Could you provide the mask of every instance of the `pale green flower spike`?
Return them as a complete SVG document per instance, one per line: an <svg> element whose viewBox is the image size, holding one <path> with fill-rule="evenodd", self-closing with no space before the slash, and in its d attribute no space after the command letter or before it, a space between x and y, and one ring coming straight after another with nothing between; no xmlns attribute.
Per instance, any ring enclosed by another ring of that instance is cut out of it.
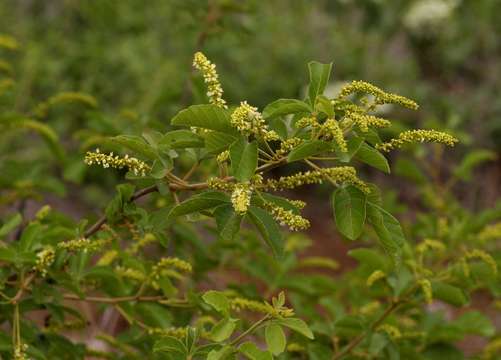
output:
<svg viewBox="0 0 501 360"><path fill-rule="evenodd" d="M375 270L367 279L366 284L369 288L370 287L376 282L379 280L383 279L387 276L386 275L382 270Z"/></svg>
<svg viewBox="0 0 501 360"><path fill-rule="evenodd" d="M227 108L226 101L222 98L223 90L218 78L218 75L216 71L216 65L210 62L204 54L198 51L194 56L193 65L196 69L201 71L204 81L208 88L207 93L210 103L218 106L225 109Z"/></svg>
<svg viewBox="0 0 501 360"><path fill-rule="evenodd" d="M395 149L400 148L407 143L428 142L432 142L441 143L449 146L453 146L459 141L456 138L446 133L434 130L411 130L400 133L398 137L390 140L389 142L382 143L376 145L376 149L385 152Z"/></svg>
<svg viewBox="0 0 501 360"><path fill-rule="evenodd" d="M99 148L94 152L87 152L84 160L85 164L90 165L96 164L100 165L104 168L108 168L110 167L119 169L126 168L137 176L144 176L150 171L150 167L144 162L134 157L130 157L126 155L122 158L112 153L108 154L100 153Z"/></svg>

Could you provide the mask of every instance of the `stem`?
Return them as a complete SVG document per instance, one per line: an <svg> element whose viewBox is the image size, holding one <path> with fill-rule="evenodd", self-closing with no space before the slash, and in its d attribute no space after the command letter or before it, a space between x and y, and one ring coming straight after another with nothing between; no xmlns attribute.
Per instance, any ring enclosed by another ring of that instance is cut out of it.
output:
<svg viewBox="0 0 501 360"><path fill-rule="evenodd" d="M257 329L257 328L272 317L268 314L256 322L245 331L232 341L231 341L230 345L233 346L237 344L247 336Z"/></svg>
<svg viewBox="0 0 501 360"><path fill-rule="evenodd" d="M163 296L136 296L138 295L119 297L111 297L89 296L81 298L76 295L72 294L64 294L63 298L67 300L79 301L88 302L95 302L102 303L115 304L123 302L137 301L150 302L157 302L166 305L176 307L189 307L191 306L186 300L182 299L167 299Z"/></svg>

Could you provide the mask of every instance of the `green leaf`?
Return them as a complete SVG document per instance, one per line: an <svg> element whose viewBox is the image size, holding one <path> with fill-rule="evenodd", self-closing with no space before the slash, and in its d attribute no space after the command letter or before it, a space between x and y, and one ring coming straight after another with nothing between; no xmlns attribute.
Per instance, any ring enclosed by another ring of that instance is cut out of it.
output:
<svg viewBox="0 0 501 360"><path fill-rule="evenodd" d="M176 217L196 212L213 208L224 203L229 203L230 201L229 197L225 194L221 192L215 191L208 191L195 195L176 206L172 209L168 216L169 218Z"/></svg>
<svg viewBox="0 0 501 360"><path fill-rule="evenodd" d="M379 206L370 202L367 202L367 214L368 220L372 225L381 242L383 247L397 264L399 262L401 252L405 239L401 226L397 219Z"/></svg>
<svg viewBox="0 0 501 360"><path fill-rule="evenodd" d="M305 158L332 150L332 144L329 142L318 140L309 140L311 141L306 141L297 147L292 150L288 155L287 159L288 163L304 159Z"/></svg>
<svg viewBox="0 0 501 360"><path fill-rule="evenodd" d="M322 94L329 80L330 74L332 67L332 63L327 64L323 64L318 62L313 61L308 63L310 82L308 90L309 100L311 104L315 104L317 96Z"/></svg>
<svg viewBox="0 0 501 360"><path fill-rule="evenodd" d="M258 148L256 140L250 143L249 144L244 137L240 137L230 148L231 170L233 176L240 182L249 181L255 173L258 162Z"/></svg>
<svg viewBox="0 0 501 360"><path fill-rule="evenodd" d="M280 354L285 350L286 344L286 338L284 333L281 327L275 323L271 323L266 326L265 331L265 339L269 350L272 354L276 356Z"/></svg>
<svg viewBox="0 0 501 360"><path fill-rule="evenodd" d="M247 359L252 360L272 360L273 358L272 354L270 352L261 350L253 343L249 342L245 342L240 346L239 350Z"/></svg>
<svg viewBox="0 0 501 360"><path fill-rule="evenodd" d="M353 136L347 140L347 150L349 151L345 152L341 151L338 145L336 144L334 145L335 149L334 149L337 157L338 157L340 162L344 162L345 163L350 162L353 156L357 153L361 146L363 142L363 139L359 137L355 136Z"/></svg>
<svg viewBox="0 0 501 360"><path fill-rule="evenodd" d="M454 176L460 179L467 181L471 180L472 173L473 169L478 166L484 162L491 161L496 159L496 153L492 151L484 149L474 150L470 152L464 157L459 165L455 168L453 172Z"/></svg>
<svg viewBox="0 0 501 360"><path fill-rule="evenodd" d="M454 320L454 325L459 326L464 333L469 334L473 334L482 336L486 337L490 337L494 335L496 331L496 329L489 318L485 315L478 311L470 311L463 314Z"/></svg>
<svg viewBox="0 0 501 360"><path fill-rule="evenodd" d="M366 216L366 195L359 189L353 186L348 186L344 188L340 188L333 193L332 198L332 203L337 229L345 236L349 239L354 240L359 237L363 230Z"/></svg>
<svg viewBox="0 0 501 360"><path fill-rule="evenodd" d="M210 339L217 342L221 342L227 339L231 336L234 331L239 320L237 319L233 319L228 317L221 320L213 326L211 330L209 335Z"/></svg>
<svg viewBox="0 0 501 360"><path fill-rule="evenodd" d="M470 302L469 301L464 292L459 288L449 284L442 282L436 281L432 281L432 289L433 297L437 299L441 300L449 304L459 307L466 305Z"/></svg>
<svg viewBox="0 0 501 360"><path fill-rule="evenodd" d="M355 155L355 159L361 161L386 173L390 173L390 168L387 160L380 152L364 142L361 145Z"/></svg>
<svg viewBox="0 0 501 360"><path fill-rule="evenodd" d="M242 221L242 216L236 213L233 208L232 204L227 204L216 207L214 214L218 228L219 238L225 241L232 241L240 229L241 219Z"/></svg>
<svg viewBox="0 0 501 360"><path fill-rule="evenodd" d="M215 105L203 104L205 105L193 105L181 111L176 115L174 117L171 122L172 125L179 125L190 126L212 130L213 130L234 135L238 134L236 129L231 124L230 112Z"/></svg>
<svg viewBox="0 0 501 360"><path fill-rule="evenodd" d="M230 359L230 357L235 351L235 350L232 346L228 345L225 346L218 350L214 350L210 351L207 357L207 360L223 360Z"/></svg>
<svg viewBox="0 0 501 360"><path fill-rule="evenodd" d="M366 265L371 271L380 269L386 272L388 268L387 258L384 257L383 254L373 249L367 248L358 248L349 251L348 254L349 256L354 258L360 263Z"/></svg>
<svg viewBox="0 0 501 360"><path fill-rule="evenodd" d="M317 97L315 107L316 110L325 114L330 118L333 118L335 114L334 111L334 107L330 99L322 95L318 96Z"/></svg>
<svg viewBox="0 0 501 360"><path fill-rule="evenodd" d="M268 119L274 118L280 116L291 114L302 113L308 113L312 110L308 104L302 101L294 99L279 99L267 105L264 109L262 113L263 118Z"/></svg>
<svg viewBox="0 0 501 360"><path fill-rule="evenodd" d="M117 192L115 196L108 204L105 210L105 214L109 222L113 223L120 219L126 205L130 200L134 192L135 187L131 184L121 184L116 186Z"/></svg>
<svg viewBox="0 0 501 360"><path fill-rule="evenodd" d="M202 298L206 303L210 305L217 311L225 315L227 315L229 311L230 307L230 304L228 299L224 294L224 293L218 291L210 290L205 293L202 297Z"/></svg>
<svg viewBox="0 0 501 360"><path fill-rule="evenodd" d="M223 151L228 149L236 140L236 136L221 132L211 131L202 135L205 140L205 147L207 151L211 154L218 154Z"/></svg>
<svg viewBox="0 0 501 360"><path fill-rule="evenodd" d="M187 350L183 343L176 338L172 337L163 337L162 339L158 340L154 343L153 352L156 353L167 353L171 354L173 353L186 354Z"/></svg>
<svg viewBox="0 0 501 360"><path fill-rule="evenodd" d="M197 148L204 147L204 140L198 135L189 130L175 130L167 133L162 137L158 143L159 147L165 147L170 149L191 148Z"/></svg>
<svg viewBox="0 0 501 360"><path fill-rule="evenodd" d="M152 160L157 158L157 154L154 148L150 145L142 138L138 136L124 135L120 135L110 138L109 140L111 143L120 145L130 150L135 154L138 154Z"/></svg>
<svg viewBox="0 0 501 360"><path fill-rule="evenodd" d="M2 237L6 235L15 229L20 225L22 221L22 217L20 213L16 213L7 218L7 220L2 225L0 228L0 237Z"/></svg>
<svg viewBox="0 0 501 360"><path fill-rule="evenodd" d="M296 332L301 334L306 337L310 339L314 339L314 336L312 332L306 323L302 320L298 318L286 318L277 321L278 324L289 328Z"/></svg>
<svg viewBox="0 0 501 360"><path fill-rule="evenodd" d="M281 232L276 222L273 218L269 213L262 209L257 207L251 206L247 212L248 217L250 220L256 227L262 236L265 241L270 247L277 258L283 255L284 243Z"/></svg>

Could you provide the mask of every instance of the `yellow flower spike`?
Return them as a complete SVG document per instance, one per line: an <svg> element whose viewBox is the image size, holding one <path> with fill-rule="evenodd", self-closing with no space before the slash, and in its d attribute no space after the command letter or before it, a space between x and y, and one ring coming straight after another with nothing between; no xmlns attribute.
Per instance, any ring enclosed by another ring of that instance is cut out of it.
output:
<svg viewBox="0 0 501 360"><path fill-rule="evenodd" d="M337 121L333 119L327 119L321 126L319 130L320 136L327 140L333 139L337 144L342 152L348 152L346 140L344 138L343 132L339 125Z"/></svg>
<svg viewBox="0 0 501 360"><path fill-rule="evenodd" d="M87 251L91 252L99 250L103 248L107 244L112 241L109 239L102 239L92 240L85 238L78 238L80 239L75 239L63 242L57 243L57 248L72 251L82 251L87 252Z"/></svg>
<svg viewBox="0 0 501 360"><path fill-rule="evenodd" d="M240 183L235 185L234 189L231 195L231 201L234 209L237 213L242 214L246 213L250 204L251 197L252 191L250 184L246 183Z"/></svg>
<svg viewBox="0 0 501 360"><path fill-rule="evenodd" d="M47 275L48 269L51 266L55 259L55 253L54 249L50 246L46 248L37 253L37 258L34 269L39 272L41 273L42 277L45 277Z"/></svg>
<svg viewBox="0 0 501 360"><path fill-rule="evenodd" d="M162 328L158 328L154 327L156 328L149 328L147 331L149 335L156 335L162 337L173 337L179 339L183 339L185 338L189 328L187 327L180 327Z"/></svg>
<svg viewBox="0 0 501 360"><path fill-rule="evenodd" d="M377 311L381 306L381 303L378 301L372 301L362 306L359 310L360 314L365 315L370 315Z"/></svg>
<svg viewBox="0 0 501 360"><path fill-rule="evenodd" d="M99 148L94 152L87 152L84 161L88 166L95 164L100 165L104 168L108 168L110 167L118 169L126 168L131 171L136 175L144 176L150 171L150 167L144 162L134 157L130 157L126 155L122 158L112 153L108 154L100 153Z"/></svg>
<svg viewBox="0 0 501 360"><path fill-rule="evenodd" d="M429 304L431 304L433 300L433 295L431 283L428 279L420 279L418 282L418 283L422 290L425 298L425 301Z"/></svg>
<svg viewBox="0 0 501 360"><path fill-rule="evenodd" d="M256 107L250 106L246 101L242 101L239 106L235 109L231 115L231 124L236 128L244 135L248 136L251 135L255 135L262 138L267 141L279 140L279 136L272 130L269 130L261 114Z"/></svg>
<svg viewBox="0 0 501 360"><path fill-rule="evenodd" d="M365 93L373 95L376 99L376 104L380 105L383 104L397 104L410 109L414 110L418 109L418 104L412 100L402 96L391 93L386 92L376 86L371 84L364 81L354 81L349 84L343 87L337 98L344 98L354 93L359 92Z"/></svg>
<svg viewBox="0 0 501 360"><path fill-rule="evenodd" d="M367 132L370 127L382 128L391 126L391 122L388 120L371 115L355 112L348 112L345 117L351 120L359 127L362 132Z"/></svg>
<svg viewBox="0 0 501 360"><path fill-rule="evenodd" d="M173 268L181 271L187 273L191 273L193 269L191 264L185 261L175 257L167 257L163 258L153 266L152 270L152 274L155 276L159 275L165 269Z"/></svg>
<svg viewBox="0 0 501 360"><path fill-rule="evenodd" d="M290 317L294 315L294 311L286 307L281 307L276 309L272 306L266 302L262 302L243 298L237 297L230 300L230 306L233 311L238 312L246 310L259 313L272 315L274 317Z"/></svg>
<svg viewBox="0 0 501 360"><path fill-rule="evenodd" d="M425 240L416 246L416 251L419 253L424 253L430 250L435 250L439 252L442 252L446 250L445 245L441 242L437 240L431 239L425 239Z"/></svg>
<svg viewBox="0 0 501 360"><path fill-rule="evenodd" d="M498 272L497 264L493 257L491 255L484 251L477 249L473 249L475 250L470 251L465 254L466 259L470 260L473 259L477 259L481 260L485 263L490 266L495 276Z"/></svg>
<svg viewBox="0 0 501 360"><path fill-rule="evenodd" d="M269 212L270 212L274 219L282 226L287 225L292 231L305 230L310 226L310 222L306 219L299 215L294 213L292 210L287 210L275 204L268 202L264 202L264 208Z"/></svg>
<svg viewBox="0 0 501 360"><path fill-rule="evenodd" d="M427 142L432 142L439 143L450 146L454 146L458 141L456 138L446 133L434 130L411 130L400 133L398 137L390 140L389 142L382 143L376 145L376 149L384 152L388 152L391 150L399 148L408 143Z"/></svg>
<svg viewBox="0 0 501 360"><path fill-rule="evenodd" d="M123 267L122 266L118 266L114 269L116 274L124 278L137 281L139 282L143 282L147 279L146 275L142 272L136 269Z"/></svg>
<svg viewBox="0 0 501 360"><path fill-rule="evenodd" d="M399 329L396 327L392 325L388 324L383 324L376 328L377 331L385 332L389 335L391 339L396 340L400 339L402 336L402 335Z"/></svg>
<svg viewBox="0 0 501 360"><path fill-rule="evenodd" d="M303 140L299 138L294 137L292 138L291 138L281 142L280 145L279 149L276 150L274 155L273 160L278 160L288 153L293 149L298 146L303 142Z"/></svg>
<svg viewBox="0 0 501 360"><path fill-rule="evenodd" d="M313 184L320 184L327 178L331 179L339 184L346 183L352 184L365 193L369 193L370 191L369 187L357 177L355 168L348 166L343 166L339 167L325 168L319 170L315 170L298 173L294 175L282 177L278 179L269 179L261 185L255 187L258 189L265 190L271 190L275 191L291 189L304 185Z"/></svg>
<svg viewBox="0 0 501 360"><path fill-rule="evenodd" d="M376 282L386 277L386 274L381 270L375 270L367 279L366 284L369 288L370 287Z"/></svg>
<svg viewBox="0 0 501 360"><path fill-rule="evenodd" d="M209 99L210 103L225 109L227 108L226 101L222 98L223 90L218 78L218 75L216 71L216 65L210 62L204 54L200 52L196 52L194 56L193 65L197 70L201 71L204 81L207 86L207 95Z"/></svg>
<svg viewBox="0 0 501 360"><path fill-rule="evenodd" d="M118 251L114 250L110 250L106 252L105 252L101 258L97 261L96 265L101 266L105 266L109 265L115 260L118 255Z"/></svg>
<svg viewBox="0 0 501 360"><path fill-rule="evenodd" d="M488 241L492 240L501 239L501 222L499 222L492 225L486 226L478 235L479 240L482 241Z"/></svg>
<svg viewBox="0 0 501 360"><path fill-rule="evenodd" d="M221 164L229 160L229 150L226 150L217 155L216 160L217 162Z"/></svg>

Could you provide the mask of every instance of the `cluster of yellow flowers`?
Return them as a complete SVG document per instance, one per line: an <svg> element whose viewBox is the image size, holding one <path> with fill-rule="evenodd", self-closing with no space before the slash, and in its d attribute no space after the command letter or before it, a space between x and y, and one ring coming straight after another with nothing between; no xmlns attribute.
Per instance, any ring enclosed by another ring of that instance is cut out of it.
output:
<svg viewBox="0 0 501 360"><path fill-rule="evenodd" d="M115 260L119 253L115 250L108 250L110 251L106 251L97 262L96 264L99 266L105 266L109 265Z"/></svg>
<svg viewBox="0 0 501 360"><path fill-rule="evenodd" d="M227 108L226 101L222 98L223 90L218 78L218 75L216 71L216 65L212 63L207 58L203 53L197 52L194 56L193 65L197 70L201 71L204 81L208 88L207 95L209 99L210 103L226 109Z"/></svg>
<svg viewBox="0 0 501 360"><path fill-rule="evenodd" d="M152 284L155 288L159 288L156 280L159 280L161 276L167 274L174 277L180 277L179 274L172 271L174 269L187 273L191 273L193 269L191 264L185 261L175 257L168 257L160 259L152 268L151 274L152 280Z"/></svg>
<svg viewBox="0 0 501 360"><path fill-rule="evenodd" d="M23 343L19 343L21 344L16 345L15 350L14 348L13 360L29 360L29 357L27 357L26 352L28 349L28 345Z"/></svg>
<svg viewBox="0 0 501 360"><path fill-rule="evenodd" d="M149 335L157 335L163 337L172 337L180 339L184 339L185 338L188 331L188 327L172 327L170 328L148 328L148 331L147 329Z"/></svg>
<svg viewBox="0 0 501 360"><path fill-rule="evenodd" d="M400 339L402 336L402 335L399 329L396 327L392 325L388 324L382 324L375 330L386 332L391 339L396 340Z"/></svg>
<svg viewBox="0 0 501 360"><path fill-rule="evenodd" d="M370 287L376 282L379 280L383 279L387 276L386 275L382 270L375 270L367 279L366 284L369 288Z"/></svg>
<svg viewBox="0 0 501 360"><path fill-rule="evenodd" d="M126 252L130 254L135 254L141 249L147 245L152 243L156 241L157 240L155 236L151 233L146 233L145 235L137 239L137 241L130 246L130 247L126 249Z"/></svg>
<svg viewBox="0 0 501 360"><path fill-rule="evenodd" d="M501 239L501 222L498 222L498 223L491 225L485 227L478 235L478 237L480 241L486 241L498 239Z"/></svg>
<svg viewBox="0 0 501 360"><path fill-rule="evenodd" d="M357 178L355 168L347 166L324 168L320 170L317 170L302 172L289 176L283 176L278 179L268 179L260 185L255 186L258 189L278 191L279 190L292 189L302 185L322 183L326 178L328 178L338 183L350 183L367 193L370 192L369 188L364 182Z"/></svg>
<svg viewBox="0 0 501 360"><path fill-rule="evenodd" d="M299 215L294 213L292 210L287 210L277 205L270 202L264 202L264 208L271 213L275 220L282 226L287 225L291 230L295 231L307 229L310 225L310 222L306 219Z"/></svg>
<svg viewBox="0 0 501 360"><path fill-rule="evenodd" d="M234 186L233 191L231 195L231 201L234 209L237 213L242 214L246 213L250 204L252 192L252 189L249 183L239 183Z"/></svg>
<svg viewBox="0 0 501 360"><path fill-rule="evenodd" d="M225 150L217 155L216 160L219 164L221 164L227 161L228 161L229 157L229 150Z"/></svg>
<svg viewBox="0 0 501 360"><path fill-rule="evenodd" d="M330 118L325 121L321 126L319 130L319 135L323 137L324 139L329 140L333 139L337 144L342 152L347 152L347 144L344 138L343 132L338 123L335 119Z"/></svg>
<svg viewBox="0 0 501 360"><path fill-rule="evenodd" d="M491 267L492 272L496 275L497 275L498 271L497 263L496 262L492 256L486 252L478 249L474 249L474 250L466 252L465 257L467 260L478 259L482 261Z"/></svg>
<svg viewBox="0 0 501 360"><path fill-rule="evenodd" d="M327 257L315 256L312 256L301 259L298 264L299 267L318 267L325 268L333 270L335 270L339 268L339 263L332 259Z"/></svg>
<svg viewBox="0 0 501 360"><path fill-rule="evenodd" d="M235 109L231 115L231 124L236 128L244 135L254 135L262 138L267 141L280 140L278 135L274 130L269 130L264 119L257 109L256 107L251 107L246 101L242 101L239 106Z"/></svg>
<svg viewBox="0 0 501 360"><path fill-rule="evenodd" d="M133 268L120 266L116 266L114 270L116 274L124 278L141 282L145 281L147 277L146 276L142 271Z"/></svg>
<svg viewBox="0 0 501 360"><path fill-rule="evenodd" d="M375 98L375 102L377 105L384 104L398 104L407 108L411 109L416 110L418 107L417 103L405 97L391 93L388 93L377 87L369 83L362 81L354 81L347 85L342 88L338 98L344 98L352 94L357 92L361 92L373 95Z"/></svg>
<svg viewBox="0 0 501 360"><path fill-rule="evenodd" d="M351 120L359 127L362 132L367 132L370 127L382 128L391 126L391 122L385 119L363 113L357 112L349 112L345 115L345 119Z"/></svg>
<svg viewBox="0 0 501 360"><path fill-rule="evenodd" d="M73 251L85 251L83 252L90 251L88 252L96 251L100 249L104 246L110 242L110 239L104 239L92 240L85 238L78 238L80 239L75 239L63 242L58 243L57 246L60 250L61 249Z"/></svg>
<svg viewBox="0 0 501 360"><path fill-rule="evenodd" d="M441 252L445 250L445 245L441 242L437 240L431 239L424 239L421 243L416 246L416 251L419 253L424 253L431 250L435 250Z"/></svg>
<svg viewBox="0 0 501 360"><path fill-rule="evenodd" d="M294 310L286 307L275 308L267 302L261 302L247 299L239 297L235 297L237 298L230 299L230 306L233 311L239 312L245 310L265 314L269 314L275 317L290 317L294 315Z"/></svg>
<svg viewBox="0 0 501 360"><path fill-rule="evenodd" d="M288 153L293 149L301 144L303 141L302 139L295 137L291 138L281 142L279 147L275 152L274 157L273 155L273 160L276 160L280 159Z"/></svg>
<svg viewBox="0 0 501 360"><path fill-rule="evenodd" d="M377 311L381 306L381 304L380 302L376 300L377 301L372 301L366 304L359 308L359 313L363 315L370 315Z"/></svg>
<svg viewBox="0 0 501 360"><path fill-rule="evenodd" d="M51 266L55 259L55 252L53 248L49 246L49 247L46 248L37 253L37 259L35 265L35 269L39 272L41 273L42 277L45 277L47 275L48 269Z"/></svg>
<svg viewBox="0 0 501 360"><path fill-rule="evenodd" d="M150 167L144 162L134 157L130 157L126 154L124 158L120 158L117 154L115 157L113 153L108 154L100 153L99 148L94 152L87 152L84 160L85 164L89 165L97 164L103 166L103 168L108 168L110 167L119 169L126 168L131 171L136 175L145 176L146 172L150 171Z"/></svg>
<svg viewBox="0 0 501 360"><path fill-rule="evenodd" d="M418 282L418 283L422 290L425 298L425 301L429 304L431 304L433 300L433 295L431 282L427 279L420 279Z"/></svg>
<svg viewBox="0 0 501 360"><path fill-rule="evenodd" d="M394 149L402 147L405 143L428 142L432 142L441 143L449 146L453 146L459 141L456 138L446 133L434 130L411 130L400 133L398 137L390 140L391 141L375 145L377 149L382 151L387 152Z"/></svg>

